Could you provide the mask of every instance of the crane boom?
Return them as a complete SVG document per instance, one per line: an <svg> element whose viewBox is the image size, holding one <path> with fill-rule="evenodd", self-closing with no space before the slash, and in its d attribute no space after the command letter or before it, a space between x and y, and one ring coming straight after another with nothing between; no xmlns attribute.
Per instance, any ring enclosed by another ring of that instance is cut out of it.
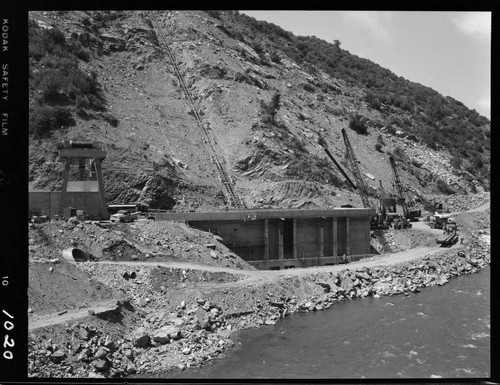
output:
<svg viewBox="0 0 500 385"><path fill-rule="evenodd" d="M403 212L405 217L409 216L408 215L408 211L405 198L404 197L404 193L402 183L401 183L397 169L396 162L392 154L389 158L392 168L396 187L397 191L402 203Z"/></svg>
<svg viewBox="0 0 500 385"><path fill-rule="evenodd" d="M357 184L357 189L362 201L364 208L372 208L368 199L368 194L367 189L358 166L358 162L346 133L345 129L343 127L342 133L346 150L346 157Z"/></svg>
<svg viewBox="0 0 500 385"><path fill-rule="evenodd" d="M383 216L385 216L386 212L386 208L385 204L386 200L386 195L385 190L382 183L382 180L379 180L381 195L381 204L380 211Z"/></svg>
<svg viewBox="0 0 500 385"><path fill-rule="evenodd" d="M351 186L352 187L355 189L357 189L357 187L348 176L337 161L335 159L328 149L323 145L322 146L323 148L326 153L336 166Z"/></svg>

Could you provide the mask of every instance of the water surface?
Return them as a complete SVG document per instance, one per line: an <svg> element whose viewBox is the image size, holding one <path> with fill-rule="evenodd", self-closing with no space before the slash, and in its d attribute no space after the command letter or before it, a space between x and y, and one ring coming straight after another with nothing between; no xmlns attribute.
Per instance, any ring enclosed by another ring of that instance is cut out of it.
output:
<svg viewBox="0 0 500 385"><path fill-rule="evenodd" d="M486 378L490 376L490 267L476 274L459 277L440 287L425 288L420 293L407 296L356 299L337 303L332 308L312 313L297 313L279 321L276 325L243 331L238 337L237 346L224 356L201 367L174 374L175 378L427 378ZM173 377L169 374L160 377Z"/></svg>

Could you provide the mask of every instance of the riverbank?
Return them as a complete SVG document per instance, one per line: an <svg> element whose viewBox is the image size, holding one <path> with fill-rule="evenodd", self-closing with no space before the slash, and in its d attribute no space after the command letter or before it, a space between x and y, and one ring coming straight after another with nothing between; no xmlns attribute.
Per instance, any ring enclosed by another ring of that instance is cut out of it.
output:
<svg viewBox="0 0 500 385"><path fill-rule="evenodd" d="M120 300L110 309L98 312L94 302L85 315L86 308L62 310L60 317L69 316L63 323L47 323L43 326L30 328L41 318L34 317L30 323L29 348L29 376L34 377L117 377L149 375L199 366L223 353L233 345L234 332L248 328L273 324L290 313L316 311L332 307L340 301L371 296L406 294L419 291L426 287L445 284L454 277L475 273L490 263L490 249L482 228L490 224L468 218L468 223L475 224L466 230L467 243L451 249L432 248L414 258L400 259L402 252L342 266L330 266L282 271L231 270L227 268L213 266L208 270L170 265L166 262L130 261L126 263L86 263L66 266L63 261L55 265L55 270L60 271L71 266L95 281L90 288L100 285L101 299L116 298L120 293ZM46 272L50 264L40 262ZM71 314L79 311L79 316L72 319Z"/></svg>

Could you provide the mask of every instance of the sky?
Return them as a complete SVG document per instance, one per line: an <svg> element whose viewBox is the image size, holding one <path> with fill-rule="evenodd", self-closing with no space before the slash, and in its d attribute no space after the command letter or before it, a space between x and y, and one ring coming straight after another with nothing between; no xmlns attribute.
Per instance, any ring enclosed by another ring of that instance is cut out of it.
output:
<svg viewBox="0 0 500 385"><path fill-rule="evenodd" d="M491 12L371 11L240 11L246 15L275 24L297 36L315 36L328 42L339 40L342 48L357 56L368 59L411 81L432 88L445 96L450 96L486 117L490 119L491 57Z"/></svg>

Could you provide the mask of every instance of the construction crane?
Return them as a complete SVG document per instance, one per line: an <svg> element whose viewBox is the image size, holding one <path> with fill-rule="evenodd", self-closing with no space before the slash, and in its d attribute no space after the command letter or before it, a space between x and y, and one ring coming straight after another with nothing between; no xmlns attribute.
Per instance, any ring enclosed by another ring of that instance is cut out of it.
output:
<svg viewBox="0 0 500 385"><path fill-rule="evenodd" d="M344 138L344 142L346 147L346 157L350 159L349 164L350 164L352 173L358 183L355 184L335 159L328 149L326 142L322 137L317 141L323 148L326 153L347 181L351 187L357 191L362 201L364 208L373 208L368 199L366 186L361 176L360 170L357 166L357 160L346 134L344 130L342 130ZM370 218L370 226L372 230L381 229L386 229L387 227L383 220L383 215L376 215Z"/></svg>
<svg viewBox="0 0 500 385"><path fill-rule="evenodd" d="M386 201L387 199L384 187L383 188L382 180L379 180L381 196L380 203L380 211L384 218L386 215Z"/></svg>
<svg viewBox="0 0 500 385"><path fill-rule="evenodd" d="M394 157L391 155L389 158L393 173L395 186L399 197L399 203L401 204L403 211L404 217L407 218L408 216L408 209L406 204L406 200L405 200L403 187L399 177L399 175Z"/></svg>
<svg viewBox="0 0 500 385"><path fill-rule="evenodd" d="M368 192L359 168L358 165L358 161L355 155L352 147L349 140L346 132L343 127L342 132L343 138L346 149L346 158L354 177L356 181L357 189L360 197L365 208L372 208L372 207L368 199Z"/></svg>
<svg viewBox="0 0 500 385"><path fill-rule="evenodd" d="M394 157L391 155L389 158L391 166L393 171L395 185L399 196L399 202L402 206L403 212L405 218L411 221L418 221L418 217L421 216L421 210L409 209L406 198L405 197L405 193L399 175ZM412 202L412 207L414 206L414 202Z"/></svg>
<svg viewBox="0 0 500 385"><path fill-rule="evenodd" d="M321 145L328 156L332 161L347 181L348 181L349 185L355 189L357 189L357 186L356 186L345 172L340 165L335 159L328 149L325 141L322 137L317 142Z"/></svg>

